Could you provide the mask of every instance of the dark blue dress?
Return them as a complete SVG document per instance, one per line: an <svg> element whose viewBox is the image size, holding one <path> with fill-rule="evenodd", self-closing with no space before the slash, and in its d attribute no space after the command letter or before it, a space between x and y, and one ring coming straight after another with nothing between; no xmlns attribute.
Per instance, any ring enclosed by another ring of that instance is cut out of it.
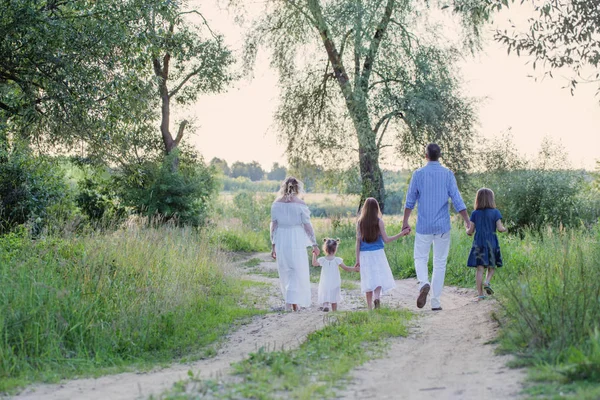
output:
<svg viewBox="0 0 600 400"><path fill-rule="evenodd" d="M502 218L501 213L496 208L487 208L473 211L471 215L470 220L475 223L476 230L474 239L467 263L468 267L484 266L501 267L503 264L498 239L496 233L496 222Z"/></svg>

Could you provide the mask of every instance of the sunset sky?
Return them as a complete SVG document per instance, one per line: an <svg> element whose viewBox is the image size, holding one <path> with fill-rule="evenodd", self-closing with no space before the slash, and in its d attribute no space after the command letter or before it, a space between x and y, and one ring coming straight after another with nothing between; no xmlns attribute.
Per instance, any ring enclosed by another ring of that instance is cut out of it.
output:
<svg viewBox="0 0 600 400"><path fill-rule="evenodd" d="M486 34L489 38L484 45L484 50L474 57L465 60L460 64L465 93L481 100L478 112L480 124L478 130L483 139L492 137L510 129L520 152L526 154L536 153L543 138L548 137L562 144L568 151L573 168L593 169L600 155L600 97L596 96L598 83L581 84L572 97L566 86L566 72L557 71L552 79L541 80L541 71L534 71L526 58L507 54L506 48L491 40L495 27L510 27L509 18L518 24L531 14L531 10L515 5L510 12L506 11L498 15ZM269 68L268 52L262 51L259 56L253 80L245 78L233 85L225 94L204 96L185 113L194 117L198 128L192 141L207 161L215 157L225 158L230 164L238 160L247 162L256 160L269 170L273 162L287 164L283 144L278 142L272 116L277 106L278 93L276 72ZM243 30L233 23L233 17L210 2L203 1L200 8L209 21L213 29L224 34L232 50L239 51L243 45ZM392 155L382 164L389 169L404 166L400 159ZM528 74L538 77L537 81Z"/></svg>

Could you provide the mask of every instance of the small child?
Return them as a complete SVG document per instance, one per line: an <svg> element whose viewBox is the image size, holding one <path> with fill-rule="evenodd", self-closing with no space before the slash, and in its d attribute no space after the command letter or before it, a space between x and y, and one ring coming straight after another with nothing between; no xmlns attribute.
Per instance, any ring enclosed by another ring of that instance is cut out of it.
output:
<svg viewBox="0 0 600 400"><path fill-rule="evenodd" d="M313 252L312 263L314 267L321 266L320 280L318 290L318 301L322 306L323 311L328 312L330 303L332 311L337 311L337 304L342 301L341 292L341 279L338 266L347 271L359 271L359 267L349 267L344 264L342 259L335 256L340 239L325 238L323 248L326 256L317 259Z"/></svg>
<svg viewBox="0 0 600 400"><path fill-rule="evenodd" d="M384 250L384 243L389 243L397 239L410 233L409 227L394 236L388 236L382 219L379 204L375 198L367 198L362 207L357 223L356 252L357 267L359 267L361 272L361 291L366 294L366 299L369 310L373 309L373 304L376 309L380 307L380 297L382 292L385 293L395 288L395 282L388 262Z"/></svg>
<svg viewBox="0 0 600 400"><path fill-rule="evenodd" d="M476 284L478 293L477 302L486 298L482 291L485 290L488 295L492 295L494 292L491 287L490 283L496 268L503 266L501 253L496 231L503 232L507 230L503 225L501 221L502 216L499 210L497 210L493 191L487 188L481 188L477 192L473 211L470 218L471 223L466 232L469 236L476 232L467 263L467 267L477 267L476 278ZM484 269L487 269L485 282L482 282Z"/></svg>

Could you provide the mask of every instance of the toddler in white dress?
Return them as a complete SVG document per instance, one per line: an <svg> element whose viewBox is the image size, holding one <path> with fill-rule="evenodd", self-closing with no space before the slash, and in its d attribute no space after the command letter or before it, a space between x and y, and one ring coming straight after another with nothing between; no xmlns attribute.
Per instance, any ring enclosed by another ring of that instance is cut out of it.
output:
<svg viewBox="0 0 600 400"><path fill-rule="evenodd" d="M341 280L339 267L347 271L351 271L355 272L359 271L359 267L349 267L344 264L342 259L335 256L340 239L324 239L323 249L326 255L317 259L316 254L313 253L312 265L316 267L321 266L321 271L318 292L318 301L322 306L323 311L328 312L331 306L331 311L337 311L337 304L342 301L341 292Z"/></svg>

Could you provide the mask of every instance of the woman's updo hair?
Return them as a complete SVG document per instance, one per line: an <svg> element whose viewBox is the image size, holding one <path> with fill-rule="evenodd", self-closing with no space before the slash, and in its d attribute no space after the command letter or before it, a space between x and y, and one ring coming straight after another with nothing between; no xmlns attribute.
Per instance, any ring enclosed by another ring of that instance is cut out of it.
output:
<svg viewBox="0 0 600 400"><path fill-rule="evenodd" d="M303 191L303 183L294 177L288 177L282 182L279 193L280 197L287 201L291 201L292 198L297 195Z"/></svg>
<svg viewBox="0 0 600 400"><path fill-rule="evenodd" d="M336 251L339 243L340 243L340 239L338 238L334 239L330 238L326 238L322 241L324 242L323 246L323 250L326 254L331 255L335 254Z"/></svg>

